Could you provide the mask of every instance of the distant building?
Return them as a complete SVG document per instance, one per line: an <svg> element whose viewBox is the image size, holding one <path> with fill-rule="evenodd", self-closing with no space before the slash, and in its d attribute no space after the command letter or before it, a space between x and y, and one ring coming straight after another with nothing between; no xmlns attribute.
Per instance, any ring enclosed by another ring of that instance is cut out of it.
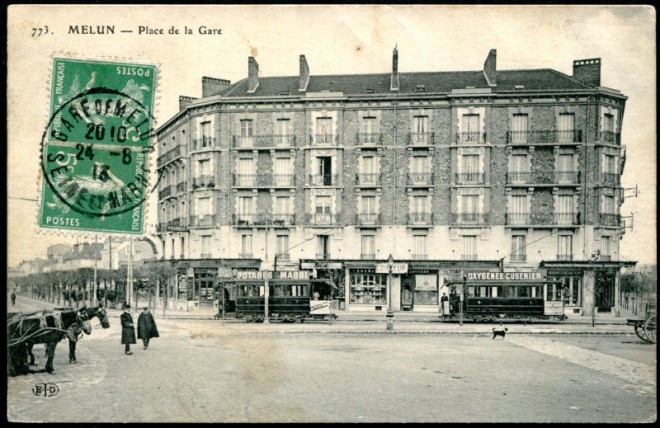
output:
<svg viewBox="0 0 660 428"><path fill-rule="evenodd" d="M601 86L601 59L574 60L572 76L550 69L498 70L495 50L490 51L481 69L469 71L399 73L398 50L394 49L390 73L313 76L304 54L300 56L298 76L262 77L254 57L248 59L248 77L232 85L228 80L203 77L201 98L180 97L180 111L157 130L159 183L158 228L163 258L173 261L178 277L189 282L184 297L208 306L213 297L212 288L221 269L312 269L319 277L344 278L336 285L342 292L342 307L351 310L378 310L390 304L399 311L404 289L414 292L412 310L437 310L439 296L470 271L539 271L556 283L543 291L552 299L561 299L560 283L567 314L589 313L594 306L608 311L617 309L620 266L619 246L624 230L619 208L624 199L620 180L625 161L625 150L620 137L626 97L617 90ZM389 295L386 274L376 272L376 265L391 256L408 267L406 272L394 274ZM487 296L490 288L485 285L476 291Z"/></svg>

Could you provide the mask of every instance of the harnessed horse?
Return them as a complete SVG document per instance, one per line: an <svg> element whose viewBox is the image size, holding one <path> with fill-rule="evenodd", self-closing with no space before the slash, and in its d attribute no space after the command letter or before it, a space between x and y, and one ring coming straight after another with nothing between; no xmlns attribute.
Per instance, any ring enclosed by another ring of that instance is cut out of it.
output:
<svg viewBox="0 0 660 428"><path fill-rule="evenodd" d="M51 312L41 311L29 314L14 313L8 315L8 319L9 371L9 375L29 374L29 365L36 365L32 349L34 345L42 343L46 344L46 352L47 360L45 370L49 373L54 373L53 361L57 344L66 336L69 328L75 325L87 335L91 334L92 328L90 319L97 316L103 328L109 328L110 325L105 307L91 307L81 311L67 308L57 308Z"/></svg>

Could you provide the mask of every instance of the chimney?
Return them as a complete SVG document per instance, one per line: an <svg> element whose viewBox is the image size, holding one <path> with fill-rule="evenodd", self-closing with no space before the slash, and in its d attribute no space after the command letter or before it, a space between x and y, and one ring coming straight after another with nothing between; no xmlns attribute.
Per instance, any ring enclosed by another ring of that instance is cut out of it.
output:
<svg viewBox="0 0 660 428"><path fill-rule="evenodd" d="M258 64L254 57L250 56L248 59L248 87L247 92L254 93L259 85L258 72L259 68Z"/></svg>
<svg viewBox="0 0 660 428"><path fill-rule="evenodd" d="M181 111L185 110L188 105L192 103L196 98L187 96L179 96L179 111Z"/></svg>
<svg viewBox="0 0 660 428"><path fill-rule="evenodd" d="M491 49L486 60L484 64L484 69L483 71L489 86L496 86L497 84L496 79L497 75L496 64L496 56L497 54L496 49Z"/></svg>
<svg viewBox="0 0 660 428"><path fill-rule="evenodd" d="M600 86L601 60L600 58L592 58L594 59L575 60L573 63L573 78L584 84L591 86Z"/></svg>
<svg viewBox="0 0 660 428"><path fill-rule="evenodd" d="M299 82L299 86L298 91L306 91L310 78L309 67L305 57L305 55L300 55L299 60L300 65Z"/></svg>
<svg viewBox="0 0 660 428"><path fill-rule="evenodd" d="M393 51L392 67L391 82L391 88L389 88L393 91L398 91L399 89L399 85L398 62L398 51L396 45Z"/></svg>
<svg viewBox="0 0 660 428"><path fill-rule="evenodd" d="M217 95L229 86L231 82L228 80L215 78L204 76L202 79L202 96L203 98L212 96Z"/></svg>

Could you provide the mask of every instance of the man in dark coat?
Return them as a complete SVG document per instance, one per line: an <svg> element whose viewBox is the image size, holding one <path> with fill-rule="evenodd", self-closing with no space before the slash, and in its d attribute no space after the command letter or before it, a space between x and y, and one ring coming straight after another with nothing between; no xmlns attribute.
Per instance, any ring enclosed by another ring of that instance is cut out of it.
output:
<svg viewBox="0 0 660 428"><path fill-rule="evenodd" d="M70 364L77 362L76 355L76 348L77 342L79 338L83 331L81 325L78 323L88 320L86 310L88 308L84 305L79 310L78 308L77 320L67 329L66 333L69 343L69 360Z"/></svg>
<svg viewBox="0 0 660 428"><path fill-rule="evenodd" d="M12 291L11 296L12 305L15 305L16 299L16 295L14 291L13 293Z"/></svg>
<svg viewBox="0 0 660 428"><path fill-rule="evenodd" d="M149 308L145 306L143 312L139 315L138 322L138 338L143 340L144 350L148 349L150 338L159 337L159 335L155 321L153 315L149 312Z"/></svg>
<svg viewBox="0 0 660 428"><path fill-rule="evenodd" d="M130 344L136 344L136 339L133 321L132 317L130 313L130 304L124 304L124 312L121 314L120 319L122 327L122 338L121 343L125 345L125 355L132 355L132 352L130 350Z"/></svg>

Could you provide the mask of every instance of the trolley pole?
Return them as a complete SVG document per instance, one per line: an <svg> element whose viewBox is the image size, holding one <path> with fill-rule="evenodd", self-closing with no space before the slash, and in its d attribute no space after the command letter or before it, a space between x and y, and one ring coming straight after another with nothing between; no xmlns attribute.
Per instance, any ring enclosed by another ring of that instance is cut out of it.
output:
<svg viewBox="0 0 660 428"><path fill-rule="evenodd" d="M459 298L459 306L460 312L459 310L460 316L460 324L462 327L463 323L463 304L464 300L465 286L467 277L464 275L463 277L463 281L461 285L461 292Z"/></svg>
<svg viewBox="0 0 660 428"><path fill-rule="evenodd" d="M267 324L269 323L269 314L268 310L269 302L268 304L269 298L269 282L267 278L264 282L264 323Z"/></svg>
<svg viewBox="0 0 660 428"><path fill-rule="evenodd" d="M394 327L394 314L392 306L392 273L394 260L392 255L390 253L387 264L388 270L388 293L387 291L388 308L386 316L386 330L391 331Z"/></svg>

